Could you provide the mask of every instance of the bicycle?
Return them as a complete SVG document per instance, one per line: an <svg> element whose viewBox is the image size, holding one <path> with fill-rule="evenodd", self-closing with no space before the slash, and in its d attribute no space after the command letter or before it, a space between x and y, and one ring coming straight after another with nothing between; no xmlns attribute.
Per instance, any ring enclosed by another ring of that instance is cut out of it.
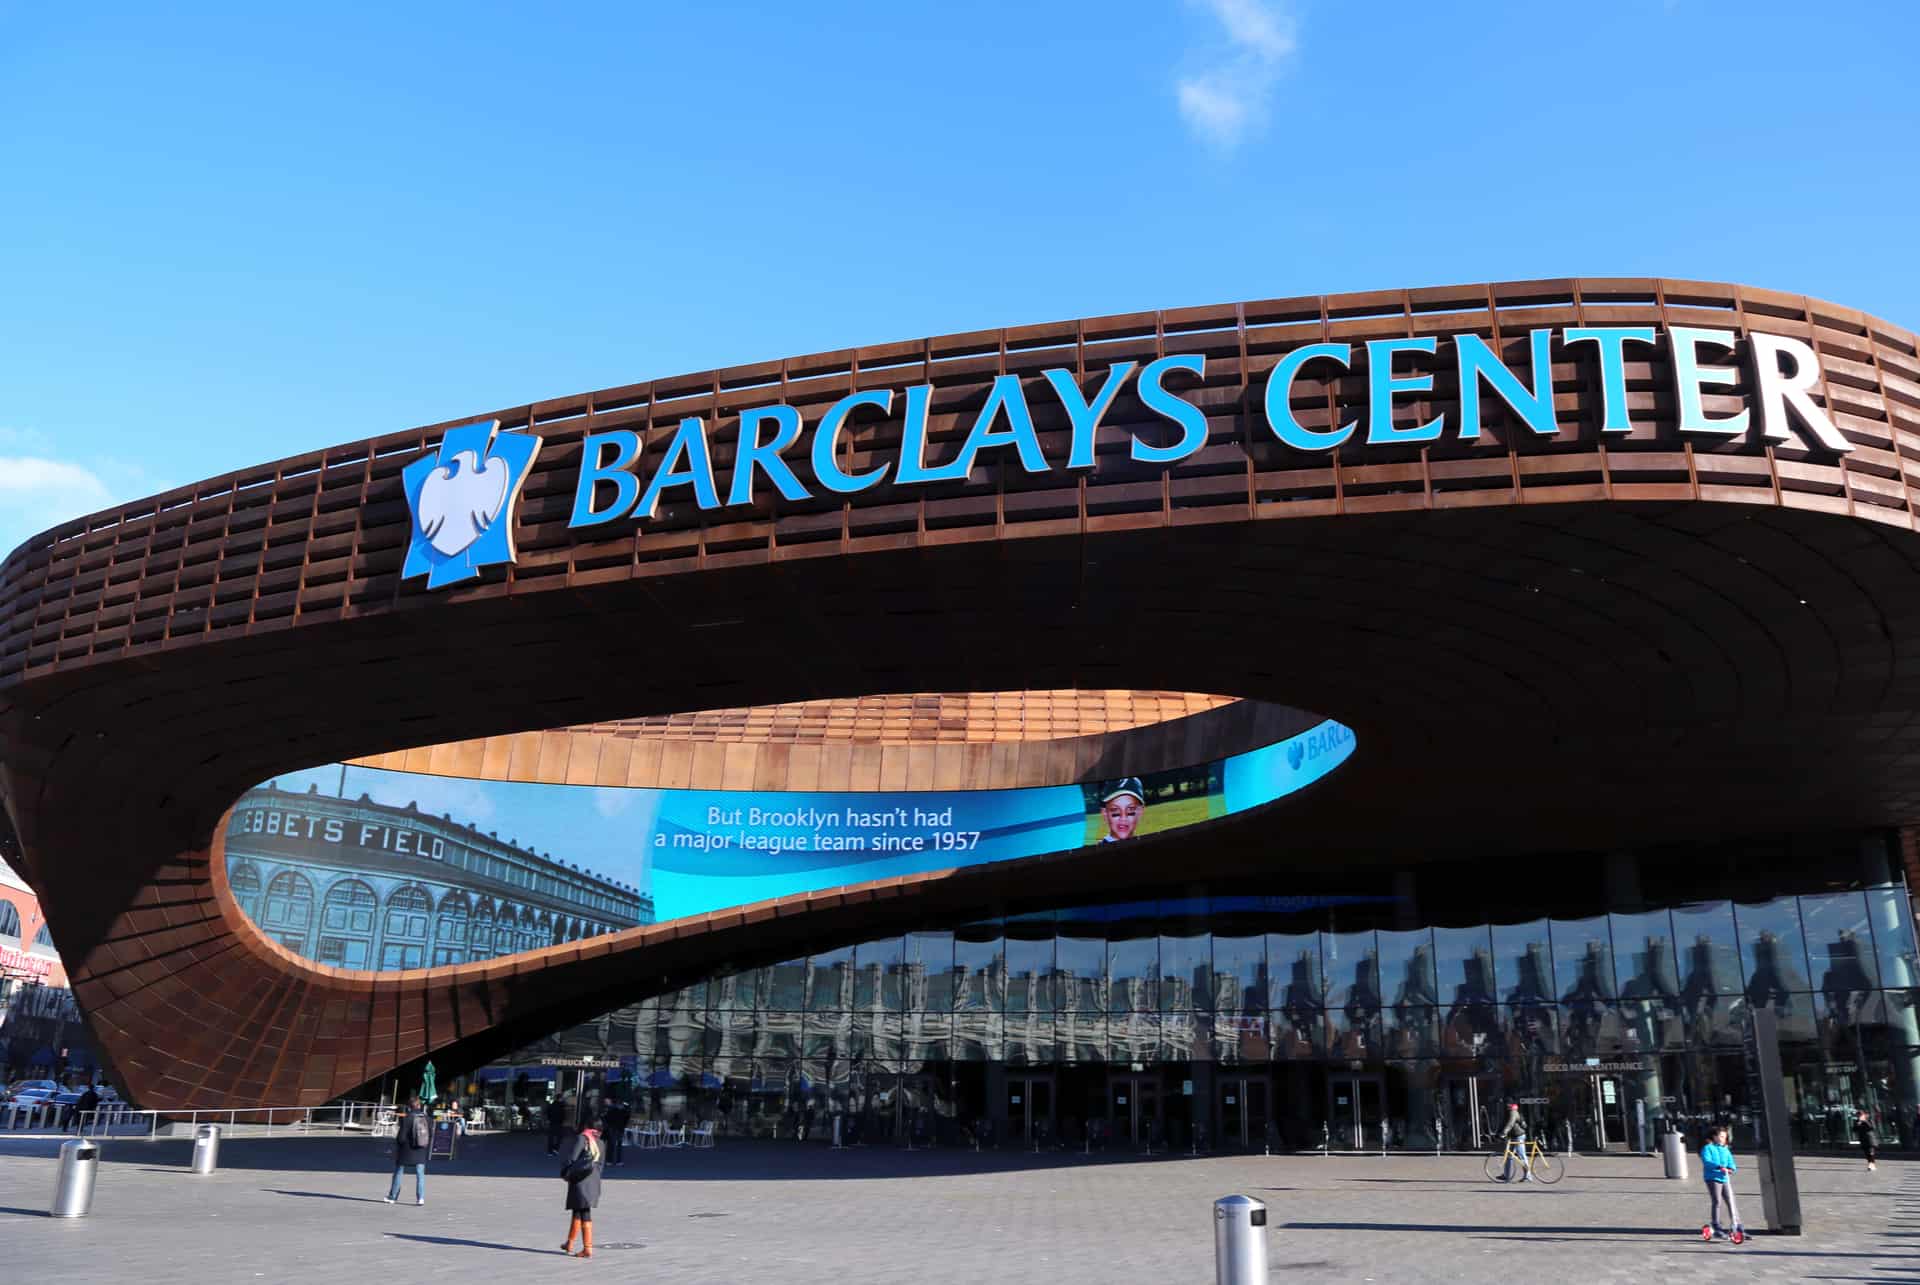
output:
<svg viewBox="0 0 1920 1285"><path fill-rule="evenodd" d="M1501 1151L1488 1156L1483 1167L1489 1181L1499 1181L1509 1158L1542 1183L1550 1185L1558 1182L1565 1174L1564 1162L1557 1156L1544 1150L1536 1140L1528 1139L1523 1148L1511 1140L1507 1141Z"/></svg>

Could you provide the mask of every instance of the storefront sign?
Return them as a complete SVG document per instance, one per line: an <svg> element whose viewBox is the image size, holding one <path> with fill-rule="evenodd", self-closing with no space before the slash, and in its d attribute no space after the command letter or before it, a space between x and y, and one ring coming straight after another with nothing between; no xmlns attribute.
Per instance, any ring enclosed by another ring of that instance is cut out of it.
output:
<svg viewBox="0 0 1920 1285"><path fill-rule="evenodd" d="M746 409L735 420L732 472L724 480L716 473L710 427L703 416L683 417L643 486L640 473L644 443L639 433L624 428L586 435L569 526L575 529L655 516L661 501L689 496L701 511L752 505L763 480L791 503L821 495L852 495L881 485L914 486L967 481L986 452L1007 450L1028 475L1093 468L1095 431L1130 380L1141 404L1174 441L1164 444L1132 436L1128 455L1136 462L1165 465L1184 460L1209 444L1209 422L1202 410L1179 393L1205 379L1206 356L1180 353L1137 366L1132 360L1113 364L1091 396L1066 368L1044 370L1031 393L1020 375L999 375L952 459L927 461L934 385L910 386L900 396L903 425L899 454L856 474L847 472L843 436L855 416L892 416L897 394L889 389L854 392L831 405L819 418L803 468L812 477L810 487L787 457L805 427L799 410L778 404ZM1294 384L1309 370L1322 377L1351 371L1357 354L1351 343L1313 343L1291 350L1273 368L1265 386L1263 427L1276 442L1314 454L1351 444L1373 447L1481 439L1485 393L1499 397L1536 439L1560 433L1550 372L1556 338L1567 361L1583 353L1602 395L1602 435L1633 431L1626 384L1627 355L1662 343L1654 326L1536 328L1528 333L1530 368L1525 381L1476 333L1451 336L1452 364L1461 391L1459 413L1403 428L1394 422L1395 398L1432 393L1441 352L1437 336L1372 340L1364 344L1367 404L1364 420L1325 430L1302 424L1290 406ZM1759 444L1793 441L1797 430L1808 447L1841 454L1853 449L1810 395L1822 378L1816 353L1801 339L1755 332L1747 342L1749 407L1730 415L1709 415L1705 401L1742 385L1741 371L1716 359L1740 351L1741 342L1732 330L1673 326L1667 333L1680 433L1721 438L1745 436L1757 426ZM1066 460L1049 460L1036 431L1030 396L1055 400L1071 428Z"/></svg>
<svg viewBox="0 0 1920 1285"><path fill-rule="evenodd" d="M1193 396L1206 378L1207 356L1191 353L1111 364L1088 385L1066 367L996 377L956 448L934 443L935 385L853 391L819 413L806 448L799 445L807 427L801 409L780 402L748 407L722 421L685 415L652 460L640 431L618 427L584 435L572 488L571 531L654 518L662 504L689 500L701 512L753 506L769 488L788 503L851 496L882 486L915 487L970 481L982 459L1010 459L1028 476L1094 468L1096 433L1129 385L1146 418L1129 430L1128 457L1160 467L1186 460L1210 444L1211 422ZM1814 348L1790 336L1704 327L1575 326L1529 330L1524 375L1476 333L1305 344L1285 352L1266 377L1252 434L1304 454L1483 440L1483 412L1489 394L1509 408L1523 441L1555 438L1561 433L1551 372L1556 355L1600 389L1602 442L1635 430L1627 386L1628 361L1665 347L1679 435L1704 441L1744 438L1753 449L1791 442L1837 456L1853 449L1813 394L1824 378ZM533 431L503 431L492 419L454 428L403 472L412 524L402 579L426 576L429 589L460 583L489 566L515 562L515 508L543 443ZM1364 416L1342 425L1315 426L1298 418L1292 400L1300 380L1345 377L1360 367L1365 378ZM1442 368L1458 381L1458 409L1414 425L1395 422L1396 399L1431 398ZM883 457L855 460L848 445L851 425L896 414L900 420L899 445ZM1036 427L1035 405L1064 416L1069 431L1064 458L1049 457ZM1745 406L1729 413L1709 413L1709 400L1744 393Z"/></svg>
<svg viewBox="0 0 1920 1285"><path fill-rule="evenodd" d="M1643 1059L1610 1062L1597 1059L1589 1059L1581 1063L1549 1062L1544 1065L1544 1072L1557 1074L1620 1073L1644 1072L1650 1069L1649 1063Z"/></svg>
<svg viewBox="0 0 1920 1285"><path fill-rule="evenodd" d="M12 947L0 946L0 972L37 977L51 977L55 960L37 956Z"/></svg>

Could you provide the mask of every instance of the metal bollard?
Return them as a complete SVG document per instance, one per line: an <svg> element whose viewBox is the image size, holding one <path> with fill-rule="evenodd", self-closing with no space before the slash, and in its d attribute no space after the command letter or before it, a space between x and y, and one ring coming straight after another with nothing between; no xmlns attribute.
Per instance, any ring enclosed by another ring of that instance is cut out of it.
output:
<svg viewBox="0 0 1920 1285"><path fill-rule="evenodd" d="M1677 1132L1666 1132L1661 1138L1664 1178L1684 1180L1688 1177L1688 1165L1684 1136Z"/></svg>
<svg viewBox="0 0 1920 1285"><path fill-rule="evenodd" d="M91 1206L98 1166L99 1147L91 1141L71 1140L61 1145L54 1197L48 1213L53 1218L75 1218L87 1215Z"/></svg>
<svg viewBox="0 0 1920 1285"><path fill-rule="evenodd" d="M214 1124L202 1124L196 1128L191 1161L191 1171L197 1174L210 1174L216 1171L221 1137L220 1125Z"/></svg>
<svg viewBox="0 0 1920 1285"><path fill-rule="evenodd" d="M1267 1206L1259 1200L1241 1195L1234 1195L1214 1201L1216 1264L1216 1285L1267 1285L1269 1277L1269 1259L1267 1243Z"/></svg>

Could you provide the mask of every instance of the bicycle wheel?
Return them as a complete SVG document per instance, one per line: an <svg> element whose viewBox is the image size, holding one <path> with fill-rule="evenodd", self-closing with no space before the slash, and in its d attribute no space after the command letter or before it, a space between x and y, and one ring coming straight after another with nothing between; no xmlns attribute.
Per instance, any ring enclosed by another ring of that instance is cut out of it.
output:
<svg viewBox="0 0 1920 1285"><path fill-rule="evenodd" d="M1564 1162L1557 1156L1543 1151L1533 1156L1532 1173L1537 1180L1550 1185L1556 1183L1564 1176L1565 1169Z"/></svg>
<svg viewBox="0 0 1920 1285"><path fill-rule="evenodd" d="M1499 1181L1501 1173L1505 1166L1507 1152L1503 1151L1488 1154L1484 1167L1485 1175L1489 1181Z"/></svg>

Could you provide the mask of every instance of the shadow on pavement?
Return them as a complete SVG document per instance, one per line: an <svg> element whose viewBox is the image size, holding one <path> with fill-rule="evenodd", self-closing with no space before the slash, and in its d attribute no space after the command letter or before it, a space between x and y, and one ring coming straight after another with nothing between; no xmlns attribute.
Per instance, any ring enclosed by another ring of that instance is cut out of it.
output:
<svg viewBox="0 0 1920 1285"><path fill-rule="evenodd" d="M24 1217L49 1217L47 1210L12 1207L0 1207L0 1215L10 1215Z"/></svg>
<svg viewBox="0 0 1920 1285"><path fill-rule="evenodd" d="M1145 1163L1162 1164L1230 1159L1222 1156L1144 1155L1118 1150L1090 1156L1071 1151L974 1150L958 1148L908 1151L890 1146L856 1147L835 1151L822 1144L755 1140L724 1140L712 1150L626 1150L626 1164L607 1169L605 1181L764 1183L877 1179L886 1177L987 1175ZM352 1138L226 1138L219 1153L219 1173L254 1172L280 1175L363 1174L385 1183L393 1172L391 1144ZM559 1162L546 1154L544 1134L517 1133L471 1136L461 1142L456 1158L429 1161L429 1176L554 1179ZM154 1173L186 1173L191 1153L190 1139L105 1141L100 1152L103 1170L123 1165ZM1262 1156L1243 1157L1256 1164Z"/></svg>
<svg viewBox="0 0 1920 1285"><path fill-rule="evenodd" d="M407 1233L390 1233L385 1234L392 1239L419 1242L437 1245L487 1249L508 1252L524 1252L556 1257L563 1256L559 1249L543 1250L528 1246L483 1241L463 1238Z"/></svg>
<svg viewBox="0 0 1920 1285"><path fill-rule="evenodd" d="M1678 1236L1698 1240L1698 1227L1547 1226L1528 1224L1469 1225L1465 1224L1420 1224L1373 1222L1288 1222L1275 1224L1289 1229L1304 1230L1459 1233L1507 1236L1522 1235L1617 1236Z"/></svg>
<svg viewBox="0 0 1920 1285"><path fill-rule="evenodd" d="M325 1199L361 1203L386 1203L377 1197L352 1196L337 1193L306 1191L296 1191L276 1189L268 1189L272 1194L293 1197Z"/></svg>

